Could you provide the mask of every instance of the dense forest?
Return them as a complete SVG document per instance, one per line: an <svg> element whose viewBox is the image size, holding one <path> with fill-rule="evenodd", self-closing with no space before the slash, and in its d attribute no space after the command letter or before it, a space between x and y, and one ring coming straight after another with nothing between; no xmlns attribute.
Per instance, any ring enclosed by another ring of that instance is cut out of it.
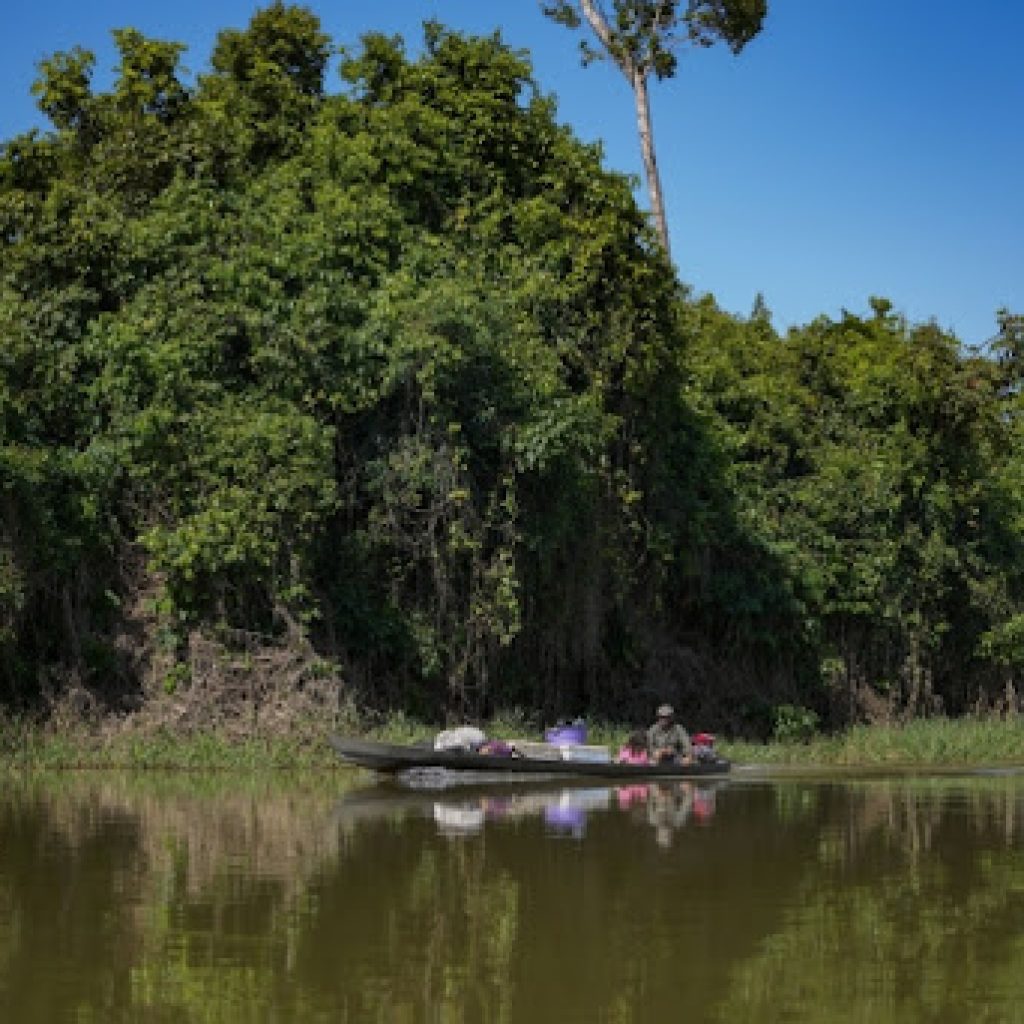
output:
<svg viewBox="0 0 1024 1024"><path fill-rule="evenodd" d="M603 167L601 151L574 138L518 50L429 24L416 58L396 39L373 34L343 53L337 87L325 79L333 47L310 11L275 3L218 37L208 69L190 82L178 66L183 46L117 30L120 63L108 92L92 88L93 55L77 48L42 61L35 92L53 130L10 138L0 147L0 708L43 711L69 694L106 714L233 687L248 676L347 702L434 718L519 708L538 713L646 717L655 700L675 700L686 718L752 735L783 734L855 720L1015 707L1024 653L1024 442L1019 385L1024 338L1021 319L1003 314L991 349L972 352L934 323L908 324L887 300L779 335L760 300L747 318L728 314L678 280L627 178Z"/></svg>

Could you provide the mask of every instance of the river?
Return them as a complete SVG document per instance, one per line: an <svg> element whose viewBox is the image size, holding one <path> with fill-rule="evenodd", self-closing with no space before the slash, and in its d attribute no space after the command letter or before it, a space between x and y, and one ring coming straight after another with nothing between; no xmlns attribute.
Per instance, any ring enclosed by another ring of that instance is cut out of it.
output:
<svg viewBox="0 0 1024 1024"><path fill-rule="evenodd" d="M909 778L732 780L712 785L463 787L426 791L379 785L354 772L290 776L60 774L0 778L0 1021L20 1022L358 1022L456 1024L503 1022L805 1021L866 1022L1024 1021L1024 775L1011 773Z"/></svg>

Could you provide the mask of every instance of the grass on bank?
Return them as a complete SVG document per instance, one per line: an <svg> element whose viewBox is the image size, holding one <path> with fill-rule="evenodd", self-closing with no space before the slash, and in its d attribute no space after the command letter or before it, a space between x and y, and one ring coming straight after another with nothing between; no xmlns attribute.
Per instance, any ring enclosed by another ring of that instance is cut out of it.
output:
<svg viewBox="0 0 1024 1024"><path fill-rule="evenodd" d="M109 769L207 771L223 770L252 771L271 769L320 769L337 767L338 762L323 738L305 733L295 736L255 736L237 737L213 731L177 734L168 729L112 733L80 727L58 731L50 727L18 722L0 722L0 768L38 770Z"/></svg>
<svg viewBox="0 0 1024 1024"><path fill-rule="evenodd" d="M936 718L917 720L898 725L859 725L839 734L813 736L807 742L766 743L727 742L722 744L723 752L737 764L760 764L773 766L840 767L883 767L920 766L967 767L987 765L1024 765L1024 715L1003 718L993 717Z"/></svg>
<svg viewBox="0 0 1024 1024"><path fill-rule="evenodd" d="M38 770L87 769L170 769L199 771L289 769L332 769L343 767L326 742L330 731L317 723L306 723L282 734L237 736L216 731L179 734L170 729L112 731L81 726L63 730L22 720L0 719L0 768ZM737 765L866 768L889 767L966 767L988 765L1024 765L1024 716L1003 718L927 719L900 725L856 726L840 734L814 736L805 742L748 743L720 738L719 749ZM342 731L394 743L410 743L430 738L438 728L398 713L370 722L353 723ZM521 713L497 717L486 725L487 734L501 738L540 736L539 726ZM609 745L616 750L631 730L621 725L597 722L588 724L589 742Z"/></svg>

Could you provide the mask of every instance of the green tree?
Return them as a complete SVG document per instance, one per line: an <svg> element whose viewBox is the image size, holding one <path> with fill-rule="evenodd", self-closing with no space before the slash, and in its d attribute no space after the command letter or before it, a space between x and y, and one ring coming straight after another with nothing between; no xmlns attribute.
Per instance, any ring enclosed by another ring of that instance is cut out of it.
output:
<svg viewBox="0 0 1024 1024"><path fill-rule="evenodd" d="M32 90L42 111L47 115L57 129L82 132L88 125L91 94L91 77L95 59L93 52L76 47L70 51L57 53L39 63L40 77L33 85Z"/></svg>
<svg viewBox="0 0 1024 1024"><path fill-rule="evenodd" d="M668 697L702 722L765 733L781 720L830 721L881 709L904 714L1008 701L1024 670L1024 488L1016 321L1005 317L1001 353L970 353L932 323L909 325L882 299L865 315L822 318L780 337L760 301L746 320L685 296L626 180L562 126L524 56L493 37L469 38L430 23L416 57L397 39L373 34L343 52L341 92L327 93L322 74L332 46L309 11L275 3L217 39L212 66L186 85L177 44L118 30L119 67L108 91L93 89L82 50L43 61L37 93L54 129L6 140L0 161L0 702L38 702L77 682L114 707L136 695L150 664L218 643L284 645L290 657L330 660L358 699L431 715L515 706L633 718Z"/></svg>
<svg viewBox="0 0 1024 1024"><path fill-rule="evenodd" d="M767 12L767 0L612 0L610 7L601 0L559 0L550 4L542 0L543 13L569 28L579 29L585 19L600 47L596 49L585 40L581 45L584 63L603 57L609 57L627 80L634 95L638 132L651 207L659 237L666 254L671 253L660 175L658 170L647 86L652 75L661 80L674 76L677 65L677 48L683 44L709 46L719 41L726 43L734 53L739 53L760 31Z"/></svg>
<svg viewBox="0 0 1024 1024"><path fill-rule="evenodd" d="M822 711L830 704L837 716L962 710L979 697L996 700L1008 678L991 656L998 650L1008 666L1021 590L1014 434L1013 402L1001 385L1002 372L995 362L962 352L957 340L930 324L908 326L887 300L872 300L872 317L823 318L780 339L757 315L746 324L710 310L689 357L706 400L714 406L734 459L746 518L780 555L812 629L820 661Z"/></svg>
<svg viewBox="0 0 1024 1024"><path fill-rule="evenodd" d="M0 163L4 264L2 317L7 515L1 570L4 638L28 667L47 665L97 684L101 674L71 652L115 647L117 608L157 589L169 639L181 655L195 631L301 639L350 666L376 665L367 699L394 699L427 712L519 699L550 707L615 693L623 666L607 660L602 640L609 621L643 620L632 599L690 526L678 513L669 461L646 449L662 425L680 434L677 289L623 178L603 170L597 148L582 146L558 122L524 58L493 38L469 39L429 24L422 57L409 59L400 41L372 35L345 55L342 94L326 96L321 77L330 46L310 12L275 4L218 38L211 70L185 89L176 70L180 47L119 30L120 67L111 92L75 92L97 130L84 140L67 103L55 104L55 134L11 140ZM48 593L73 579L61 629L41 630Z"/></svg>

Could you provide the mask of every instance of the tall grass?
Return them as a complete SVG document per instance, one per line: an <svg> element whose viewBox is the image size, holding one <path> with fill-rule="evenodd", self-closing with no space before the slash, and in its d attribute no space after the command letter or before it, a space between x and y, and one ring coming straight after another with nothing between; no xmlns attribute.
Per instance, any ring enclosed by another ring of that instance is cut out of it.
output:
<svg viewBox="0 0 1024 1024"><path fill-rule="evenodd" d="M903 725L856 726L841 734L815 736L807 742L755 744L736 742L722 743L723 752L737 764L870 767L875 766L964 766L1024 764L1024 718L966 717L957 719L940 718L916 720Z"/></svg>
<svg viewBox="0 0 1024 1024"><path fill-rule="evenodd" d="M58 732L48 728L23 724L0 723L0 769L56 770L77 769L169 769L194 771L333 768L339 765L326 743L309 737L257 736L237 738L210 731L177 736L169 730L111 735L85 729Z"/></svg>
<svg viewBox="0 0 1024 1024"><path fill-rule="evenodd" d="M81 727L68 730L0 716L0 769L169 769L199 771L255 771L269 769L334 769L342 766L327 743L328 729L308 723L291 734L238 736L214 731L179 734L171 729L114 731ZM921 720L898 726L857 726L842 734L814 736L810 741L760 744L720 739L719 750L737 765L864 768L910 766L960 767L990 765L1024 764L1024 717L1020 718L974 718ZM398 713L364 721L354 730L367 737L397 744L430 740L439 727ZM543 730L535 716L519 710L501 715L485 725L488 734L500 738L539 738ZM588 741L617 748L631 730L624 725L599 721L588 723Z"/></svg>

